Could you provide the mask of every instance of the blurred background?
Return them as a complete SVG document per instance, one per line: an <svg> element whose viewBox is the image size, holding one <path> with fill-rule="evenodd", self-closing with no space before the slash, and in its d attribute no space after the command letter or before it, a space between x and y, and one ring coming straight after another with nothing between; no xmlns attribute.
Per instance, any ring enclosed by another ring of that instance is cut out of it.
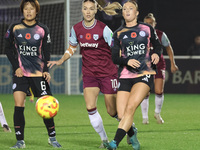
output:
<svg viewBox="0 0 200 150"><path fill-rule="evenodd" d="M200 60L199 55L187 55L188 50L194 42L195 36L200 35L200 0L194 0L190 1L186 0L137 0L139 7L139 15L138 20L143 22L143 18L149 13L153 13L157 22L156 28L165 32L167 35L170 41L174 51L176 63L180 70L174 74L171 74L170 69L170 63L167 55L165 56L167 65L165 93L200 93L200 68L198 64ZM68 37L72 26L82 20L82 15L81 10L82 0L38 0L41 6L41 11L39 15L39 21L47 25L50 30L52 43L51 53L52 55L51 60L58 60L63 54L68 45ZM4 42L4 36L10 24L21 19L22 15L20 12L19 7L21 0L0 0L0 93L12 93L12 69L5 55ZM51 82L51 86L53 93L78 94L82 94L81 60L81 57L78 50L75 55L67 62L61 66L57 66L50 70L52 78ZM122 17L120 15L112 17L108 16L103 12L97 12L96 18L107 24L114 32L121 24ZM117 1L123 4L127 0L97 0L103 7L109 2ZM165 49L163 54L166 55Z"/></svg>

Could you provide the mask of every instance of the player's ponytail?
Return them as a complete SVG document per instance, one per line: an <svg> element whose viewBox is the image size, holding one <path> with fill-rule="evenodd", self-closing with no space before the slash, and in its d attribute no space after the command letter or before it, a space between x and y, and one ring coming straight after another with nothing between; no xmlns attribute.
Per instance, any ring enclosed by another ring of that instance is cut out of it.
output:
<svg viewBox="0 0 200 150"><path fill-rule="evenodd" d="M103 0L83 0L83 3L88 1L92 2L96 4L98 10L100 11L104 11L106 14L111 16L119 14L115 11L117 10L121 10L122 8L121 4L117 2L109 3L104 7L101 5L99 4L104 2L101 1Z"/></svg>
<svg viewBox="0 0 200 150"><path fill-rule="evenodd" d="M154 13L148 13L147 17L146 15L144 19L152 19L155 23L156 21L156 20L153 14Z"/></svg>
<svg viewBox="0 0 200 150"><path fill-rule="evenodd" d="M106 14L111 16L119 14L115 11L117 10L121 10L122 8L121 4L117 2L109 3L104 7L102 7L97 1L97 7L100 11L104 11Z"/></svg>

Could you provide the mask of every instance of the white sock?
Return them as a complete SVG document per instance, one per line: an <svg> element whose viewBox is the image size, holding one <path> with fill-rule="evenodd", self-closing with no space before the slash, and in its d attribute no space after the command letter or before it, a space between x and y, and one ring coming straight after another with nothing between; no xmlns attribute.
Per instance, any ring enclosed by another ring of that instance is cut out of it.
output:
<svg viewBox="0 0 200 150"><path fill-rule="evenodd" d="M3 110L3 108L1 102L0 103L0 121L2 128L4 124L8 125L6 120L5 117Z"/></svg>
<svg viewBox="0 0 200 150"><path fill-rule="evenodd" d="M158 95L156 93L155 98L155 113L159 113L160 115L161 110L164 100L164 94Z"/></svg>
<svg viewBox="0 0 200 150"><path fill-rule="evenodd" d="M100 136L102 141L104 140L108 140L106 133L104 128L102 119L99 113L98 112L97 110L96 113L95 113L91 115L89 113L89 116L90 122L93 127L95 130Z"/></svg>
<svg viewBox="0 0 200 150"><path fill-rule="evenodd" d="M142 101L141 106L142 115L143 119L148 119L148 115L149 103L149 97L147 97Z"/></svg>

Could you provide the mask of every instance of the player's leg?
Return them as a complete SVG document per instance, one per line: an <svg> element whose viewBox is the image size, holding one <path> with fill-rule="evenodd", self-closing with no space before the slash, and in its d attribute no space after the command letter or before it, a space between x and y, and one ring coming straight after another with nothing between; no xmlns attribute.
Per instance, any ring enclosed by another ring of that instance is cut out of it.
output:
<svg viewBox="0 0 200 150"><path fill-rule="evenodd" d="M33 77L35 78L30 78L30 79L29 83L30 81L32 91L34 95L35 96L39 98L45 95L52 95L48 82L42 77ZM58 148L62 147L61 146L57 141L56 138L56 134L54 120L53 118L49 119L43 119L43 121L47 130L49 138L48 139L48 143L52 146Z"/></svg>
<svg viewBox="0 0 200 150"><path fill-rule="evenodd" d="M149 104L149 93L148 96L145 97L143 101L142 101L140 105L141 107L143 122L141 123L145 124L149 124L148 114Z"/></svg>
<svg viewBox="0 0 200 150"><path fill-rule="evenodd" d="M5 133L6 132L11 132L11 129L9 127L4 114L3 108L1 102L0 103L0 122L2 127Z"/></svg>
<svg viewBox="0 0 200 150"><path fill-rule="evenodd" d="M34 101L34 95L31 88L29 88L30 93L29 100L32 104Z"/></svg>
<svg viewBox="0 0 200 150"><path fill-rule="evenodd" d="M161 109L163 105L164 99L163 88L164 90L164 82L163 78L156 78L154 82L155 86L155 112L154 116L157 121L157 123L162 124L164 123L164 121L161 116L160 113L161 113Z"/></svg>
<svg viewBox="0 0 200 150"><path fill-rule="evenodd" d="M98 95L100 91L101 90L97 87L87 87L85 88L84 89L84 98L86 103L86 107L88 112L88 117L89 115L90 122L94 129L99 135L101 139L102 142L106 142L108 141L108 137L107 136L103 125L103 121L97 109L97 104L96 106L97 100ZM102 145L102 143L100 146L101 149Z"/></svg>
<svg viewBox="0 0 200 150"><path fill-rule="evenodd" d="M103 77L105 78L99 78L100 82L99 81L100 87L100 91L104 94L104 98L107 111L108 114L112 117L118 119L118 117L116 107L116 98L117 88L118 82L117 75L112 75L114 76Z"/></svg>
<svg viewBox="0 0 200 150"><path fill-rule="evenodd" d="M127 105L126 106L123 117L122 118L119 124L114 140L110 142L107 148L110 149L116 149L120 142L124 137L126 134L127 133L131 135L128 135L132 137L130 139L133 149L135 150L139 150L140 148L140 144L138 140L137 139L137 129L134 127L132 131L130 133L130 129L132 125L134 115L137 108L148 93L153 84L153 76L149 75L145 75L147 76L140 77L132 80L132 85L133 85L131 89L130 94L128 97ZM125 92L126 87L124 87L122 86L122 89L120 86L117 95L121 95L120 94ZM127 86L129 83L125 83L121 85L126 85ZM119 98L125 99L126 97L123 96ZM131 84L131 80L127 80ZM145 77L145 81L144 79Z"/></svg>
<svg viewBox="0 0 200 150"><path fill-rule="evenodd" d="M16 145L10 148L25 148L24 136L25 120L24 113L25 103L26 93L29 86L28 81L26 77L18 77L14 76L13 79L13 95L15 103L14 116L14 125L15 133L17 141Z"/></svg>

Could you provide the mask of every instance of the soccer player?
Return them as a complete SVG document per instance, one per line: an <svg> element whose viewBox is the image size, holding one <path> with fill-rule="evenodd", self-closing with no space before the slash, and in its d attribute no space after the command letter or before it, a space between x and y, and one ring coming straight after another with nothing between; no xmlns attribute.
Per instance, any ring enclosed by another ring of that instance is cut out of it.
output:
<svg viewBox="0 0 200 150"><path fill-rule="evenodd" d="M2 127L5 133L6 132L11 132L11 129L9 127L4 114L3 108L1 102L0 103L0 122Z"/></svg>
<svg viewBox="0 0 200 150"><path fill-rule="evenodd" d="M97 12L97 8L105 11L108 15L112 15L116 14L115 10L120 6L122 6L117 3L113 3L106 6L108 7L103 8L94 0L83 0L82 7L83 21L76 24L72 27L69 41L70 45L66 51L61 59L57 61L49 61L48 65L50 68L54 65L60 65L67 60L73 55L76 50L78 43L80 47L80 52L82 56L82 69L83 79L84 97L89 117L90 122L93 127L100 137L102 141L100 148L104 148L103 144L108 142L108 138L104 128L102 119L97 109L97 103L98 95L101 91L104 95L105 103L107 110L108 114L113 117L117 118L116 105L117 79L117 66L113 64L111 57L111 51L110 47L112 39L112 32L108 26L98 20L95 19L95 15ZM110 6L114 9L108 12L105 10L109 10Z"/></svg>
<svg viewBox="0 0 200 150"><path fill-rule="evenodd" d="M122 10L122 15L125 20L125 24L115 31L113 36L112 53L112 59L115 64L119 65L119 71L118 69L119 77L119 86L117 94L117 108L118 116L122 116L121 120L114 138L106 147L110 150L117 149L119 144L127 133L130 137L130 141L134 150L140 150L140 144L137 138L137 129L134 127L132 127L132 124L135 112L137 108L145 97L146 97L150 90L153 85L153 75L157 73L154 69L156 63L158 63L161 52L161 46L154 30L151 26L137 21L138 13L138 6L135 0L129 0L124 3ZM150 56L150 43L152 43L154 47L154 52Z"/></svg>
<svg viewBox="0 0 200 150"><path fill-rule="evenodd" d="M154 117L157 121L158 124L163 124L164 122L160 114L164 99L164 90L165 76L165 72L166 66L165 61L163 57L163 55L162 53L160 59L157 65L157 73L155 76L154 82L155 90L155 110ZM159 40L164 48L165 49L166 49L168 55L171 63L171 72L174 73L178 70L178 68L175 62L174 57L174 53L171 45L169 40L167 36L164 32L157 29L155 29L158 36ZM149 122L148 117L149 99L149 95L142 101L141 106L142 113L143 119L143 124L148 124ZM151 13L150 13L144 18L144 22L150 25L154 28L155 28L156 24L156 20L153 14ZM153 50L153 47L152 48Z"/></svg>
<svg viewBox="0 0 200 150"><path fill-rule="evenodd" d="M48 72L47 61L50 60L50 42L51 44L50 34L48 28L37 20L36 18L40 10L40 6L37 0L22 0L20 5L20 9L23 14L24 18L22 20L11 25L10 26L5 36L5 46L6 54L13 68L13 94L15 103L14 116L14 125L17 142L12 148L16 149L19 148L25 148L24 135L25 120L24 115L25 100L27 91L31 86L34 95L38 98L45 95L52 95L50 88L48 84L51 78L50 74ZM45 125L48 132L48 143L54 147L61 147L61 145L57 142L56 137L55 127L53 118L49 119L43 119Z"/></svg>

